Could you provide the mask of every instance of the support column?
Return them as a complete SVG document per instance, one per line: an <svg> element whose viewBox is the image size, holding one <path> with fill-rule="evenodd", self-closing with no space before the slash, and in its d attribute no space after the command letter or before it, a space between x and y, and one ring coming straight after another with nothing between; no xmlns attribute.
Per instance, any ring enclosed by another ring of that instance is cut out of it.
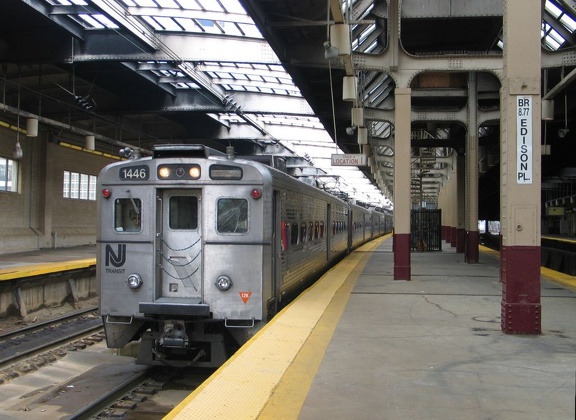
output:
<svg viewBox="0 0 576 420"><path fill-rule="evenodd" d="M448 195L449 199L448 203L450 222L449 241L451 247L455 248L457 240L458 210L457 212L458 195L457 164L458 164L456 155L456 151L454 151L452 159L452 167L450 173L450 179L448 185Z"/></svg>
<svg viewBox="0 0 576 420"><path fill-rule="evenodd" d="M464 253L465 249L465 239L466 235L465 230L465 167L465 156L458 154L456 161L457 168L456 187L457 192L456 197L456 218L457 222L456 227L456 253Z"/></svg>
<svg viewBox="0 0 576 420"><path fill-rule="evenodd" d="M504 0L504 70L501 93L501 214L502 236L501 261L502 300L501 307L502 320L501 325L503 332L511 334L541 334L540 277L540 205L541 189L540 150L541 122L540 78L541 48L540 43L541 13L541 1Z"/></svg>
<svg viewBox="0 0 576 420"><path fill-rule="evenodd" d="M441 209L441 240L446 242L447 234L447 224L446 219L447 213L445 203L445 185L443 184L440 188L438 199L438 208Z"/></svg>
<svg viewBox="0 0 576 420"><path fill-rule="evenodd" d="M410 259L410 224L411 202L411 164L410 160L411 150L411 88L395 88L395 128L394 169L394 280L411 280Z"/></svg>
<svg viewBox="0 0 576 420"><path fill-rule="evenodd" d="M452 196L451 194L452 188L452 180L453 176L450 170L447 175L447 178L443 189L444 193L444 198L443 209L442 213L445 217L444 216L445 224L445 240L449 246L451 242L451 228L452 218L451 214L452 208L451 200Z"/></svg>
<svg viewBox="0 0 576 420"><path fill-rule="evenodd" d="M478 218L478 181L479 177L478 158L478 122L477 117L478 113L477 100L477 80L475 72L470 72L468 76L468 90L469 102L468 111L468 126L466 142L466 197L465 210L466 216L465 225L466 233L465 256L465 261L469 263L479 263L479 241Z"/></svg>

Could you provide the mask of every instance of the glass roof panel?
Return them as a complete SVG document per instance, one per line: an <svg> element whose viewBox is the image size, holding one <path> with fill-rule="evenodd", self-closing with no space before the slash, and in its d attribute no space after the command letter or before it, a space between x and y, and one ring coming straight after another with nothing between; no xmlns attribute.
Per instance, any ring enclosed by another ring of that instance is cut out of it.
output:
<svg viewBox="0 0 576 420"><path fill-rule="evenodd" d="M158 6L166 8L177 8L180 6L173 0L156 0L156 2L158 5Z"/></svg>
<svg viewBox="0 0 576 420"><path fill-rule="evenodd" d="M569 16L565 14L560 18L560 21L570 32L574 32L576 29L576 23L574 19Z"/></svg>
<svg viewBox="0 0 576 420"><path fill-rule="evenodd" d="M550 1L546 1L545 9L553 16L558 19L563 12L558 6L551 2Z"/></svg>

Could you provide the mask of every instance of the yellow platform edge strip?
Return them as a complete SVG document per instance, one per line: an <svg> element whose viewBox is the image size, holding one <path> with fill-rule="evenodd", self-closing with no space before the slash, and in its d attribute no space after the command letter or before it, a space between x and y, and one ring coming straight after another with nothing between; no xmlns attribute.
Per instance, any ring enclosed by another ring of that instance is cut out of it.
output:
<svg viewBox="0 0 576 420"><path fill-rule="evenodd" d="M346 308L349 299L353 290L371 255L371 251L378 247L388 237L371 242L358 250L364 253L363 259L359 262L335 295L310 335L308 339L275 389L259 416L258 420L296 419L299 415L335 331Z"/></svg>
<svg viewBox="0 0 576 420"><path fill-rule="evenodd" d="M362 262L367 254L362 252L353 252L344 260L331 269L295 301L284 309L238 351L206 381L170 412L163 420L204 419L257 419L283 377L338 291L358 264ZM358 250L374 249L389 235L371 242Z"/></svg>
<svg viewBox="0 0 576 420"><path fill-rule="evenodd" d="M96 264L96 258L53 263L45 263L23 266L18 266L0 269L0 281L29 277L54 273L56 272L87 268Z"/></svg>

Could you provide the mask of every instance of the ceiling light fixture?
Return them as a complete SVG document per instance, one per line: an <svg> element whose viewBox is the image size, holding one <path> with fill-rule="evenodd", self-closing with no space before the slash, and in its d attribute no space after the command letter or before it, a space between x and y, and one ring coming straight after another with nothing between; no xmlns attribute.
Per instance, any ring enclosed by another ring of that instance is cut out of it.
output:
<svg viewBox="0 0 576 420"><path fill-rule="evenodd" d="M38 135L38 124L39 122L37 118L35 118L31 117L27 119L26 130L26 136L31 137L37 137Z"/></svg>

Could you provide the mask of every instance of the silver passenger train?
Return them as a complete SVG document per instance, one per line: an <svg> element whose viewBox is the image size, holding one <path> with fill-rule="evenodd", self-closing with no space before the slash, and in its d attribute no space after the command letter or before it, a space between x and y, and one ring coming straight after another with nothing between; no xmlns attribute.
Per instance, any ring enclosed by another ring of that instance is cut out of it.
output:
<svg viewBox="0 0 576 420"><path fill-rule="evenodd" d="M97 262L97 277L100 283L100 312L103 320L108 348L122 348L132 341L141 340L137 363L215 367L220 365L242 344L293 298L353 248L391 230L391 215L348 203L315 187L306 184L271 166L246 158L237 158L200 145L164 145L155 147L151 157L114 163L103 169L98 179L101 195L98 199L99 223Z"/></svg>

